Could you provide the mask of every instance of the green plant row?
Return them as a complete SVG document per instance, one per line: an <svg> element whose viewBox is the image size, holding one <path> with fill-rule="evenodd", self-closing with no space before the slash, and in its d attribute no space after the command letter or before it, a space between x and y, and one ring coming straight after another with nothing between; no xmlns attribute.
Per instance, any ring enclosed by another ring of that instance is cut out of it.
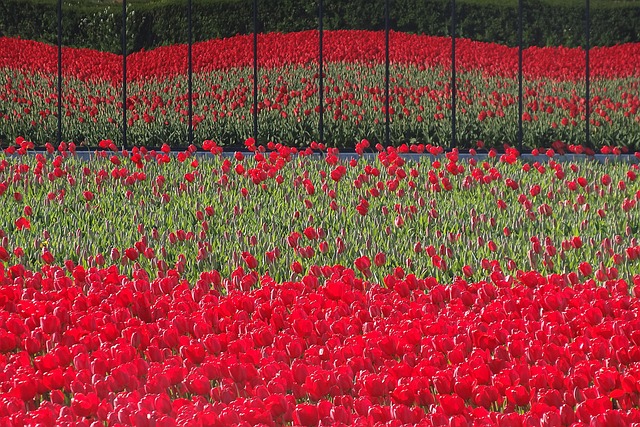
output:
<svg viewBox="0 0 640 427"><path fill-rule="evenodd" d="M127 24L127 52L179 43L186 43L188 39L187 4L185 0L133 0L128 3ZM585 41L585 3L577 0L559 2L554 0L525 0L523 7L523 37L525 46L561 45L571 47L582 46ZM85 2L67 0L63 4L63 45L91 48L121 54L122 4L96 1ZM457 36L515 46L518 41L518 18L517 1L475 0L459 0L456 6ZM57 42L57 0L1 0L0 5L0 36L19 37L52 43ZM193 0L193 38L197 41L249 33L253 31L253 0ZM593 0L591 8L591 44L604 46L640 41L640 1L613 2ZM391 0L390 5L390 23L393 30L438 35L449 35L451 26L451 2L447 0ZM281 0L277 2L258 0L258 31L263 32L290 32L318 28L318 10L317 1ZM356 29L379 30L384 28L384 0L324 0L323 23L325 29Z"/></svg>

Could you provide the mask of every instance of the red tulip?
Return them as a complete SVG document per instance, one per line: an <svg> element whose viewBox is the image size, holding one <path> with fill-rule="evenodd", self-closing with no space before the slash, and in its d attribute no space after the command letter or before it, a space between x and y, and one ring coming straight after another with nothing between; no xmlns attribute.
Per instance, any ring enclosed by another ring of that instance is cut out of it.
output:
<svg viewBox="0 0 640 427"><path fill-rule="evenodd" d="M459 396L445 394L438 397L439 401L444 411L447 416L452 417L461 414L464 410L465 407L464 402Z"/></svg>
<svg viewBox="0 0 640 427"><path fill-rule="evenodd" d="M80 417L90 417L97 412L99 403L99 399L95 393L81 394L83 393L75 393L72 399L71 404L71 408L76 415Z"/></svg>
<svg viewBox="0 0 640 427"><path fill-rule="evenodd" d="M293 412L293 420L297 425L308 426L313 426L318 424L319 419L317 407L315 405L307 404L298 404L295 408Z"/></svg>
<svg viewBox="0 0 640 427"><path fill-rule="evenodd" d="M467 277L471 277L473 274L473 270L471 266L467 265L466 265L462 267L463 274Z"/></svg>
<svg viewBox="0 0 640 427"><path fill-rule="evenodd" d="M23 217L19 217L15 222L16 228L19 230L30 229L31 225L30 221Z"/></svg>
<svg viewBox="0 0 640 427"><path fill-rule="evenodd" d="M374 256L374 264L378 267L380 267L386 264L386 256L384 253L380 252Z"/></svg>
<svg viewBox="0 0 640 427"><path fill-rule="evenodd" d="M246 252L242 252L242 257L245 262L250 269L254 269L257 267L258 263L255 257L248 252L244 251Z"/></svg>
<svg viewBox="0 0 640 427"><path fill-rule="evenodd" d="M43 248L42 254L41 256L43 261L47 264L51 264L54 262L54 258L52 254L47 250Z"/></svg>
<svg viewBox="0 0 640 427"><path fill-rule="evenodd" d="M138 251L134 248L127 248L124 253L125 257L132 261L133 261L137 260L139 255Z"/></svg>
<svg viewBox="0 0 640 427"><path fill-rule="evenodd" d="M354 263L356 267L359 271L363 272L367 270L371 267L371 262L369 258L365 256L364 256L357 258L354 262Z"/></svg>
<svg viewBox="0 0 640 427"><path fill-rule="evenodd" d="M590 277L593 272L593 270L591 266L588 262L582 262L581 264L580 262L579 269L580 273L585 277Z"/></svg>
<svg viewBox="0 0 640 427"><path fill-rule="evenodd" d="M303 272L303 268L300 262L296 261L291 264L291 269L294 273L298 274L302 274Z"/></svg>
<svg viewBox="0 0 640 427"><path fill-rule="evenodd" d="M3 247L0 246L0 261L7 262L10 260L10 255L7 250Z"/></svg>

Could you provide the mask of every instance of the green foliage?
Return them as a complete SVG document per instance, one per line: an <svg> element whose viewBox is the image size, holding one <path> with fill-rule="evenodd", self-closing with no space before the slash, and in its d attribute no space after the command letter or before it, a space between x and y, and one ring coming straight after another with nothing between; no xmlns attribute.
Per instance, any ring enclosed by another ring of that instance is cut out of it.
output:
<svg viewBox="0 0 640 427"><path fill-rule="evenodd" d="M188 42L187 0L171 0L129 1L130 10L127 23L128 51L153 48L157 46ZM528 0L524 2L524 41L527 46L559 45L574 47L584 44L584 5L580 1ZM66 1L63 6L63 44L71 46L93 48L117 53L121 53L121 6L115 3ZM458 0L457 5L457 34L462 37L511 45L517 45L517 1L477 0ZM193 36L195 41L251 33L253 29L253 0L193 0ZM0 36L14 36L53 43L57 40L56 0L3 0L0 4ZM591 44L603 46L640 41L640 1L608 2L593 0L591 15ZM451 2L447 0L391 0L391 25L394 30L439 35L449 35L451 22ZM287 0L276 1L258 0L258 30L262 32L288 32L318 28L318 2ZM379 30L384 28L384 0L324 0L324 29L356 29Z"/></svg>

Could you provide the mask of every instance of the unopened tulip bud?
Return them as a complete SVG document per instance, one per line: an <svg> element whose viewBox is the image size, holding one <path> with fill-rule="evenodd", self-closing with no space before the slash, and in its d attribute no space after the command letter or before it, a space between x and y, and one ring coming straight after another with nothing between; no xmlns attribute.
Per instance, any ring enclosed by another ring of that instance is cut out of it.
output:
<svg viewBox="0 0 640 427"><path fill-rule="evenodd" d="M537 258L535 253L533 250L529 250L527 255L531 269L532 270L536 270L537 268Z"/></svg>

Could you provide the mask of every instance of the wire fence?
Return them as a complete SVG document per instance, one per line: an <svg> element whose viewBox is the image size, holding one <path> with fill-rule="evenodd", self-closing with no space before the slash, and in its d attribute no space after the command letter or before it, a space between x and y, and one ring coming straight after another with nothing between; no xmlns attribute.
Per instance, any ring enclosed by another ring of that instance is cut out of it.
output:
<svg viewBox="0 0 640 427"><path fill-rule="evenodd" d="M456 123L457 111L456 45L457 31L456 0L450 0L451 10L451 25L449 30L451 42L451 54L450 87L451 110L450 123L451 131L450 148L458 147ZM392 123L390 116L390 0L384 0L384 25L385 39L384 51L384 108L385 112L384 123L384 143L390 146L390 130ZM324 114L325 104L324 100L323 15L323 0L317 0L318 26L318 73L319 83L317 111L319 112L317 128L320 143L324 142L325 129ZM188 0L186 9L188 30L187 52L188 72L188 143L193 143L194 139L193 102L193 9L192 0ZM258 21L258 0L253 0L253 88L252 92L253 98L252 118L253 122L253 137L257 140L260 135L258 116L258 81L260 52L258 48L258 32L261 27ZM586 118L584 122L584 139L586 147L591 147L590 134L590 61L589 57L590 45L590 0L585 0L584 9L584 27L585 43L583 47L585 56L585 94ZM518 46L518 120L517 143L521 152L524 138L523 123L523 0L518 0L518 18L517 22ZM127 148L127 0L122 0L122 28L121 32L122 52L122 136L123 146ZM57 14L58 28L57 46L58 50L57 62L57 136L58 144L63 140L62 101L63 97L62 82L63 57L62 52L62 0L58 0Z"/></svg>

